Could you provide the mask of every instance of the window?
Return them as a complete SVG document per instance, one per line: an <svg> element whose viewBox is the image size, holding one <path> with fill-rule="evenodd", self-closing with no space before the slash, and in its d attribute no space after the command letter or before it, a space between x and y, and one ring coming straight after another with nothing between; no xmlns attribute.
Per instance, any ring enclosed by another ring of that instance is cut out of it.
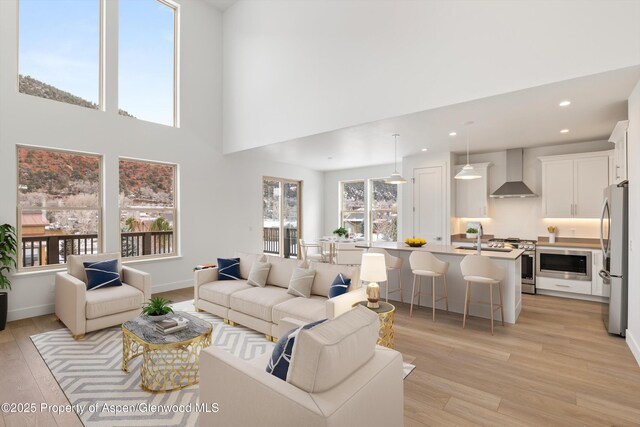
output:
<svg viewBox="0 0 640 427"><path fill-rule="evenodd" d="M19 0L19 51L18 84L19 92L94 109L101 109L101 0Z"/></svg>
<svg viewBox="0 0 640 427"><path fill-rule="evenodd" d="M302 182L277 178L263 178L263 252L289 258L297 258L299 253L298 248L298 242L301 237L300 227L301 205L301 192Z"/></svg>
<svg viewBox="0 0 640 427"><path fill-rule="evenodd" d="M93 254L101 252L101 219L102 203L101 190L102 186L101 173L102 157L98 155L24 146L17 146L18 174L18 187L17 191L18 205L18 237L20 244L18 260L20 270L66 263L67 257L73 254Z"/></svg>
<svg viewBox="0 0 640 427"><path fill-rule="evenodd" d="M119 0L119 102L120 114L171 126L177 126L177 40L178 6L167 0Z"/></svg>
<svg viewBox="0 0 640 427"><path fill-rule="evenodd" d="M341 226L347 229L352 234L363 236L365 235L365 216L366 212L365 193L365 181L346 181L340 183L341 201L341 216L340 220Z"/></svg>
<svg viewBox="0 0 640 427"><path fill-rule="evenodd" d="M177 165L172 164L130 159L120 159L119 166L120 195L119 193L121 252L123 257L139 257L175 255L176 251L177 211L176 206L176 193Z"/></svg>
<svg viewBox="0 0 640 427"><path fill-rule="evenodd" d="M343 181L339 183L341 201L340 212L340 224L354 235L362 237L366 236L371 241L397 241L397 184L387 184L384 179L371 179L369 180Z"/></svg>
<svg viewBox="0 0 640 427"><path fill-rule="evenodd" d="M373 179L369 181L370 187L369 207L370 209L370 225L371 241L397 241L397 184L387 184L384 179Z"/></svg>

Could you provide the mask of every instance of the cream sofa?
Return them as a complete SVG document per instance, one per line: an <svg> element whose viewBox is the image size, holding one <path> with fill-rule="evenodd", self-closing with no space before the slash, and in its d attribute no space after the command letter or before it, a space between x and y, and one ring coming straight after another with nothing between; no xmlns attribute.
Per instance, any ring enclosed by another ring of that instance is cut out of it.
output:
<svg viewBox="0 0 640 427"><path fill-rule="evenodd" d="M239 253L235 255L240 259L240 272L241 280L218 280L218 268L195 271L194 304L196 308L216 315L232 323L240 324L265 334L269 338L280 336L278 325L284 319L293 319L307 323L327 318L331 319L349 310L355 302L365 299L360 292L359 267L310 262L308 267L316 271L310 298L296 297L286 292L293 272L300 264L299 260L253 254ZM272 264L265 288L250 286L246 280L255 261L264 258ZM351 279L351 285L348 293L328 300L329 289L338 273L342 273Z"/></svg>
<svg viewBox="0 0 640 427"><path fill-rule="evenodd" d="M150 274L128 267L122 266L119 253L106 253L104 254L79 256L77 255L69 256L67 262L67 272L60 272L55 275L55 314L68 328L75 339L79 339L89 332L121 324L136 317L140 314L143 303L151 297L151 278ZM107 260L118 259L118 267L123 285L98 289L87 291L86 287L87 279L83 263Z"/></svg>
<svg viewBox="0 0 640 427"><path fill-rule="evenodd" d="M200 413L200 426L321 427L351 427L355 426L382 427L403 426L403 364L400 352L375 345L378 337L379 320L376 314L363 307L358 307L334 319L323 323L309 330L303 330L296 337L286 382L266 372L270 352L248 363L213 345L200 353L200 402L216 402L220 410L216 413Z"/></svg>

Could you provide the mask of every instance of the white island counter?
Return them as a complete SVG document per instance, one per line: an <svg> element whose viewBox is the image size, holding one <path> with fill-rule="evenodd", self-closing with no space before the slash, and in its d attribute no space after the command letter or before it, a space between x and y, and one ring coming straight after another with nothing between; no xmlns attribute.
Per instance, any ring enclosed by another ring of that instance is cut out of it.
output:
<svg viewBox="0 0 640 427"><path fill-rule="evenodd" d="M430 252L443 261L447 261L450 265L447 277L449 304L449 310L458 313L463 313L466 283L460 269L460 263L465 255L474 255L478 252L473 249L456 249L457 246L428 244L420 248L410 247L404 243L388 242L377 242L371 244L364 242L355 246L364 248L375 247L387 249L392 255L404 258L402 273L403 285L403 298L406 303L410 303L413 280L409 262L409 256L412 251ZM495 263L506 270L506 275L502 283L505 322L512 324L516 322L521 310L521 255L525 251L519 249L508 252L499 252L483 250L480 255L492 258ZM479 317L490 318L489 305L473 303L475 301L489 301L489 287L481 285L471 285L471 298L470 315ZM422 277L422 289L421 306L431 307L430 291L431 287L430 279ZM442 279L438 277L436 287L437 296L442 295L443 287L440 283ZM394 273L389 276L392 288L397 287L397 277ZM444 309L444 300L435 304L437 309ZM399 302L399 294L395 293L389 296ZM381 292L384 299L385 293L384 287Z"/></svg>

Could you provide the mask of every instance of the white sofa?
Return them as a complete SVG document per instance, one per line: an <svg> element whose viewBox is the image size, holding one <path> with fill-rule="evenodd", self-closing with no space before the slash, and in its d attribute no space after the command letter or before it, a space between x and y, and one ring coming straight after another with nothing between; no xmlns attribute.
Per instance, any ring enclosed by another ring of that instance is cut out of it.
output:
<svg viewBox="0 0 640 427"><path fill-rule="evenodd" d="M219 411L215 413L200 413L200 426L321 427L352 427L356 426L383 427L403 425L403 364L400 352L375 345L378 337L379 320L376 314L363 307L358 307L334 319L323 323L309 330L303 330L296 337L286 382L266 372L269 353L251 361L244 361L223 350L213 346L203 350L200 355L200 402L217 402Z"/></svg>
<svg viewBox="0 0 640 427"><path fill-rule="evenodd" d="M280 334L278 324L287 319L293 319L307 323L323 319L331 319L344 312L350 310L354 303L365 299L359 290L361 286L359 278L359 267L310 262L308 267L316 271L310 298L297 297L287 293L289 282L293 272L300 264L299 260L253 254L239 253L235 256L240 259L240 272L241 280L218 280L218 268L195 271L194 304L196 308L214 314L232 323L237 323L265 334L269 338L277 338ZM271 265L266 287L262 288L249 285L246 280L255 261L264 257ZM351 284L348 293L328 300L330 286L339 272L351 279Z"/></svg>

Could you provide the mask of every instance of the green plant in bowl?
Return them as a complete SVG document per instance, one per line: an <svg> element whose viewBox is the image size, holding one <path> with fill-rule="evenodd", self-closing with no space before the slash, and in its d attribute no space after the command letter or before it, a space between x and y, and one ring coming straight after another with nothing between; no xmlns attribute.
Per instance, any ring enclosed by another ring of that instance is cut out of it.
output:
<svg viewBox="0 0 640 427"><path fill-rule="evenodd" d="M468 228L466 231L466 233L471 234L477 234L478 232L479 231L475 228Z"/></svg>
<svg viewBox="0 0 640 427"><path fill-rule="evenodd" d="M174 312L170 305L172 301L163 298L157 297L151 297L149 301L143 304L142 311L143 314L148 316L150 320L155 321L159 321L164 319L170 314Z"/></svg>
<svg viewBox="0 0 640 427"><path fill-rule="evenodd" d="M339 236L339 237L343 237L347 235L348 234L348 230L343 227L340 227L334 230L333 229L333 234L335 234Z"/></svg>

